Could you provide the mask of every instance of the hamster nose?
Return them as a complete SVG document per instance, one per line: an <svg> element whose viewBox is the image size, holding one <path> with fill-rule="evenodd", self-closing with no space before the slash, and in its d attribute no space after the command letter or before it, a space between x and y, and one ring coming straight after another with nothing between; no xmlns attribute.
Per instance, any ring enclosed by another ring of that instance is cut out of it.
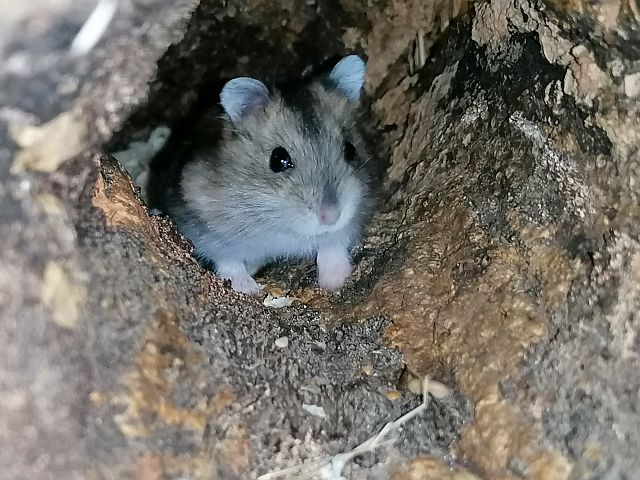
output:
<svg viewBox="0 0 640 480"><path fill-rule="evenodd" d="M318 218L321 224L329 226L334 224L340 219L340 212L338 198L336 190L331 186L327 185L324 189L321 201L317 211Z"/></svg>
<svg viewBox="0 0 640 480"><path fill-rule="evenodd" d="M323 206L319 209L318 216L321 224L329 226L334 224L338 221L340 217L340 213L337 206Z"/></svg>

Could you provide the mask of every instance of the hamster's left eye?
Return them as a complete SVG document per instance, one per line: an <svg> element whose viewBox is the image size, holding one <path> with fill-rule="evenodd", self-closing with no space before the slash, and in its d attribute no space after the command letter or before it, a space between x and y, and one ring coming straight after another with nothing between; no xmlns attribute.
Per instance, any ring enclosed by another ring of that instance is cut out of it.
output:
<svg viewBox="0 0 640 480"><path fill-rule="evenodd" d="M356 151L355 147L351 142L347 141L345 141L344 148L344 152L345 158L348 163L350 163L354 161L356 155Z"/></svg>
<svg viewBox="0 0 640 480"><path fill-rule="evenodd" d="M270 161L270 167L273 172L278 173L282 172L286 170L295 166L291 159L290 155L285 148L279 146L274 149L271 154Z"/></svg>

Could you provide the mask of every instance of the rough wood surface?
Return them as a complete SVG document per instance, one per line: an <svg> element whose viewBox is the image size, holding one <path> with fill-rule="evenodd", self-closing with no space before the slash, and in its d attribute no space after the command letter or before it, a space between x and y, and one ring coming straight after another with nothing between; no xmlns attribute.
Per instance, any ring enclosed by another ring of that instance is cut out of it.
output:
<svg viewBox="0 0 640 480"><path fill-rule="evenodd" d="M420 401L403 382L403 367L447 384L451 392L405 428L394 447L367 456L344 472L351 478L477 478L532 479L633 478L640 473L639 379L640 269L638 187L640 179L640 35L635 2L477 2L378 1L238 2L140 0L123 3L104 39L86 58L70 58L65 49L93 6L91 1L14 3L0 21L0 237L4 245L0 257L0 468L6 478L247 478L353 448ZM309 266L273 268L266 280L274 289L288 287L305 302L287 309L273 309L233 293L189 256L190 247L166 220L148 216L125 172L105 152L147 137L153 127L176 122L189 111L202 88L234 75L249 74L269 79L300 77L350 48L370 57L367 87L379 123L383 156L388 155L386 200L359 252L355 278L341 297L329 297L311 288ZM307 414L302 404L323 406L327 419Z"/></svg>

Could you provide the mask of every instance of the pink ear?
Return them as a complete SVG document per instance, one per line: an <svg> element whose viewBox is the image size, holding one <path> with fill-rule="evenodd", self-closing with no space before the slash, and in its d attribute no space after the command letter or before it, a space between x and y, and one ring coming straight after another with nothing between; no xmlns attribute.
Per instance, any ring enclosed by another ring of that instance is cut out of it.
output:
<svg viewBox="0 0 640 480"><path fill-rule="evenodd" d="M258 80L248 77L239 77L231 80L224 85L220 95L221 104L228 115L233 122L237 121L257 110L264 107L269 100L269 92L266 86Z"/></svg>

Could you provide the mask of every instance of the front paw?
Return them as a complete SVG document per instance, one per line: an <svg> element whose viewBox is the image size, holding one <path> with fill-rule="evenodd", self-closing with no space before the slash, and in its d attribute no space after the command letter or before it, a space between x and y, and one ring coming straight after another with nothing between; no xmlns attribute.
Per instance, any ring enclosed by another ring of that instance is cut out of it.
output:
<svg viewBox="0 0 640 480"><path fill-rule="evenodd" d="M320 249L317 256L318 276L318 283L321 288L331 291L336 291L342 288L352 271L349 255L346 249L332 248Z"/></svg>
<svg viewBox="0 0 640 480"><path fill-rule="evenodd" d="M257 282L249 275L238 275L227 279L231 281L231 285L234 290L238 292L253 296L259 296L262 292L261 288Z"/></svg>
<svg viewBox="0 0 640 480"><path fill-rule="evenodd" d="M216 271L219 276L226 280L230 280L233 289L238 292L254 296L258 296L261 292L261 288L246 270L244 263L240 262L220 262L217 266Z"/></svg>

